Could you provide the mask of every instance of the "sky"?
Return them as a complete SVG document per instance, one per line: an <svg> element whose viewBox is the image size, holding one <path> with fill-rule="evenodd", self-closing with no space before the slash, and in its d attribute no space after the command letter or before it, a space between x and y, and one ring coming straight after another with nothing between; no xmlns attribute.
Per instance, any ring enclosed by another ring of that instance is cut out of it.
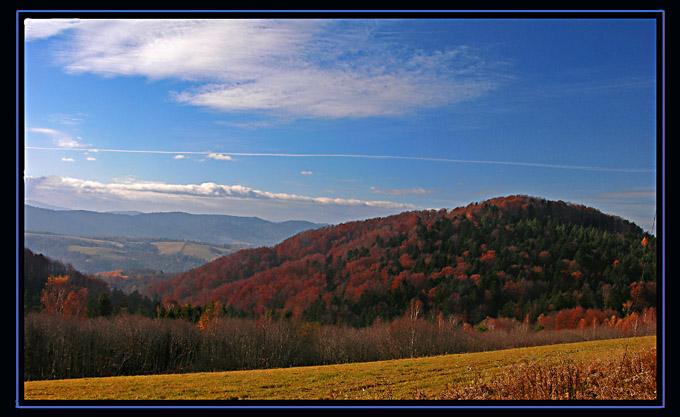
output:
<svg viewBox="0 0 680 417"><path fill-rule="evenodd" d="M136 210L146 212L175 211L260 217L271 221L300 220L334 224L416 210L454 208L495 197L520 194L587 205L634 222L650 232L656 211L659 140L657 129L658 98L656 19L650 18L531 17L471 18L466 16L423 18L413 14L367 19L318 15L299 19L266 14L259 16L180 14L138 19L135 14L101 14L83 19L27 14L17 27L23 33L22 126L24 200L65 208L104 211Z"/></svg>

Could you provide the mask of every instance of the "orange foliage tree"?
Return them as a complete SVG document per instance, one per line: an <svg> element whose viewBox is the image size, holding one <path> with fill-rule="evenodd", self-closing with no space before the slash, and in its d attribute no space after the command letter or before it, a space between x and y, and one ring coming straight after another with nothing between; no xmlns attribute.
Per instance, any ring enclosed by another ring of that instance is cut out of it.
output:
<svg viewBox="0 0 680 417"><path fill-rule="evenodd" d="M221 303L218 301L213 303L206 307L206 308L201 315L197 323L200 330L207 330L213 327L219 317L221 312L223 308Z"/></svg>
<svg viewBox="0 0 680 417"><path fill-rule="evenodd" d="M49 276L42 293L41 301L46 312L59 314L65 316L82 317L86 317L87 293L87 289L74 286L70 281L70 276L63 276Z"/></svg>

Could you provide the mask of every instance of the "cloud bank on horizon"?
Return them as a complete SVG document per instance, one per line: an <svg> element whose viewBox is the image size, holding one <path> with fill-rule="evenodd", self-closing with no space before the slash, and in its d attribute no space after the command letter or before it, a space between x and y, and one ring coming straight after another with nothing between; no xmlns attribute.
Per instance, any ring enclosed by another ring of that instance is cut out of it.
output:
<svg viewBox="0 0 680 417"><path fill-rule="evenodd" d="M189 206L195 214L208 214L217 212L220 208L229 207L229 213L240 215L254 215L279 221L294 219L305 220L323 223L333 216L342 215L347 208L350 213L363 213L367 217L380 216L413 209L414 205L380 200L365 200L306 196L257 190L241 185L224 185L212 183L190 184L171 184L121 179L107 184L95 181L53 176L54 177L25 177L25 183L27 200L37 196L44 201L49 201L61 207L68 207L71 203L71 196L78 195L81 202L81 208L95 210L101 201L116 201L119 207L142 207L149 211L185 211ZM304 218L298 218L301 211L309 214ZM310 206L317 214L309 213ZM279 213L272 214L273 209Z"/></svg>

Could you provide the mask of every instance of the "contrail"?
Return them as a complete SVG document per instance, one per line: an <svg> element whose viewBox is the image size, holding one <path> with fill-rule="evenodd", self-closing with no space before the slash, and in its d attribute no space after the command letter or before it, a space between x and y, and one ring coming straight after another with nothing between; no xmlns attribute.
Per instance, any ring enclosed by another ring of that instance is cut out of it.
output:
<svg viewBox="0 0 680 417"><path fill-rule="evenodd" d="M37 150L64 151L97 152L138 153L161 154L187 154L206 155L215 154L233 156L274 157L309 158L345 158L368 159L390 159L454 163L505 165L560 169L613 172L634 173L652 173L657 172L653 169L612 168L604 167L552 164L524 162L506 161L472 160L408 156L386 155L344 154L306 154L284 153L248 153L226 152L202 151L174 151L140 150L106 149L84 148L61 148L39 147L26 146L25 149Z"/></svg>

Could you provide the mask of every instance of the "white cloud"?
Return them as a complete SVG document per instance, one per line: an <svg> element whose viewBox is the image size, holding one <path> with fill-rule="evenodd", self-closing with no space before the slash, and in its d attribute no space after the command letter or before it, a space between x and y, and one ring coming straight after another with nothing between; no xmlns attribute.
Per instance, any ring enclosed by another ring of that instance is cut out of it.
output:
<svg viewBox="0 0 680 417"><path fill-rule="evenodd" d="M232 112L241 111L264 111L285 117L308 117L331 118L379 116L400 114L419 108L443 105L477 97L496 87L496 82L483 58L477 57L470 48L457 46L428 53L386 43L366 29L364 22L307 19L255 20L246 19L226 20L162 20L148 19L96 20L78 21L32 21L30 29L33 33L29 40L70 28L73 35L70 42L62 41L56 53L59 63L68 71L74 73L88 72L106 76L139 76L151 79L179 79L199 83L191 88L171 94L180 103Z"/></svg>
<svg viewBox="0 0 680 417"><path fill-rule="evenodd" d="M25 20L24 30L25 38L27 41L50 37L58 34L65 30L76 27L82 22L78 19L35 19L29 18Z"/></svg>
<svg viewBox="0 0 680 417"><path fill-rule="evenodd" d="M63 148L79 148L88 146L92 145L82 143L82 137L73 137L63 132L54 129L48 128L33 127L28 129L29 132L33 132L38 133L45 134L51 137L53 141L58 147Z"/></svg>
<svg viewBox="0 0 680 417"><path fill-rule="evenodd" d="M185 155L179 154L177 155L176 155L172 158L175 159L185 159L186 157Z"/></svg>
<svg viewBox="0 0 680 417"><path fill-rule="evenodd" d="M26 192L39 200L41 195L51 195L55 193L74 196L99 196L106 199L118 199L132 201L168 201L173 200L192 201L198 203L202 200L209 199L236 199L258 201L275 201L281 203L304 203L319 206L332 205L376 208L393 210L412 209L413 205L381 201L367 201L355 199L348 199L321 197L313 197L257 190L241 185L223 185L210 182L198 184L171 184L156 182L149 182L127 179L107 184L101 182L65 177L51 176L47 177L26 177Z"/></svg>
<svg viewBox="0 0 680 417"><path fill-rule="evenodd" d="M59 134L56 130L48 128L29 128L28 130L32 132L47 134L53 136Z"/></svg>
<svg viewBox="0 0 680 417"><path fill-rule="evenodd" d="M61 160L65 162L74 162L74 159L72 158L62 157Z"/></svg>
<svg viewBox="0 0 680 417"><path fill-rule="evenodd" d="M228 155L219 154L215 153L211 153L207 155L208 158L216 160L232 161L236 160L235 159Z"/></svg>
<svg viewBox="0 0 680 417"><path fill-rule="evenodd" d="M313 172L311 171L301 171L300 174L303 175L313 175Z"/></svg>

